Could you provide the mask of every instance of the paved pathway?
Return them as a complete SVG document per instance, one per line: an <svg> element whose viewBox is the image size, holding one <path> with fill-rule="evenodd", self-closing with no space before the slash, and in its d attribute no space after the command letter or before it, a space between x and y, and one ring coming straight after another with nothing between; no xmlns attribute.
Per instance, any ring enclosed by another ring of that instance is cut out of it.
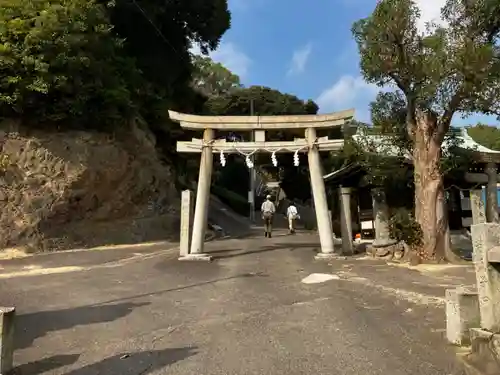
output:
<svg viewBox="0 0 500 375"><path fill-rule="evenodd" d="M365 260L336 261L331 264L313 262L314 250L317 246L317 237L312 235L287 236L283 233L269 240L260 237L219 241L209 244L208 249L219 258L211 264L178 262L174 252L155 249L140 254L132 250L122 255L102 255L109 264L103 266L95 253L74 253L75 262L81 265L64 273L40 274L42 269L60 268L56 260L49 264L40 257L26 259L10 265L1 262L0 299L3 305L15 304L19 312L18 342L15 358L19 374L110 375L166 374L199 375L294 375L298 374L331 375L440 375L457 374L453 351L444 344L443 290L446 285L460 283L467 279L467 272L453 273L436 287L436 276ZM300 281L309 274L326 272L335 274L338 279L319 284L305 284ZM71 255L64 255L64 267L71 266ZM30 274L19 274L19 269L39 270Z"/></svg>

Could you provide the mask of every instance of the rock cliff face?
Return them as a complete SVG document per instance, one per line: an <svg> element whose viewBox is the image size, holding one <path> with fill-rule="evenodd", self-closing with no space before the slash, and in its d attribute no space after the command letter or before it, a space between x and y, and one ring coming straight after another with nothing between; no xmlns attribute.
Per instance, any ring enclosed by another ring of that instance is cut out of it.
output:
<svg viewBox="0 0 500 375"><path fill-rule="evenodd" d="M178 220L176 213L179 204L173 176L170 169L162 163L155 149L155 140L146 127L136 124L128 125L114 135L79 131L53 132L29 130L15 123L3 123L0 128L1 154L5 161L0 178L0 248L23 247L30 251L54 250L64 248L95 246L113 243L129 243L153 240L166 240L168 236L177 232Z"/></svg>

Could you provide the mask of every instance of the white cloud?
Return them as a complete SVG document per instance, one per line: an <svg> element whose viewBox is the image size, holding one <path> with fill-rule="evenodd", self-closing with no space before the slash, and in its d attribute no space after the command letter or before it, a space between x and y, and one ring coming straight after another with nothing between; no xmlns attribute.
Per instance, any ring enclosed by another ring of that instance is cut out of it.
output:
<svg viewBox="0 0 500 375"><path fill-rule="evenodd" d="M378 92L393 90L392 86L381 88L372 84L366 83L361 76L344 75L334 84L322 92L315 101L318 104L320 113L326 113L339 111L352 108L356 110L355 115L355 119L364 122L371 123L370 104L375 99ZM453 126L461 126L473 124L480 122L492 125L500 126L500 121L494 116L490 116L479 114L475 114L464 119L458 112L453 119Z"/></svg>
<svg viewBox="0 0 500 375"><path fill-rule="evenodd" d="M210 57L215 61L220 63L232 72L238 75L242 79L246 78L248 74L250 66L252 62L250 58L234 44L230 42L222 42L219 47L216 51L210 53ZM190 50L194 54L200 54L200 48L196 45Z"/></svg>
<svg viewBox="0 0 500 375"><path fill-rule="evenodd" d="M229 43L222 43L218 49L211 54L212 59L222 64L234 73L238 75L243 79L248 73L249 68L251 64L251 59L242 51L238 47L232 43L228 42Z"/></svg>
<svg viewBox="0 0 500 375"><path fill-rule="evenodd" d="M331 86L327 88L317 97L316 102L320 108L320 112L324 113L338 111L351 108L356 108L356 119L366 122L371 122L369 104L374 100L378 92L390 90L392 88L381 88L364 81L362 76L344 75ZM441 17L441 10L447 0L414 0L422 13L417 25L420 32L426 32L426 23L433 22L443 24Z"/></svg>
<svg viewBox="0 0 500 375"><path fill-rule="evenodd" d="M440 24L444 23L441 17L441 10L444 6L447 0L417 0L415 1L421 12L420 18L417 24L419 31L424 33L426 30L426 24L429 22L434 22Z"/></svg>
<svg viewBox="0 0 500 375"><path fill-rule="evenodd" d="M344 110L352 108L356 108L356 119L362 121L369 122L370 118L369 103L374 100L377 94L381 89L375 85L365 82L361 76L356 77L349 75L344 75L333 85L322 92L315 101L320 108L320 112L324 113Z"/></svg>
<svg viewBox="0 0 500 375"><path fill-rule="evenodd" d="M290 65L290 70L289 68L288 74L299 74L303 72L308 61L310 55L312 51L312 45L313 44L309 43L304 46L294 51Z"/></svg>

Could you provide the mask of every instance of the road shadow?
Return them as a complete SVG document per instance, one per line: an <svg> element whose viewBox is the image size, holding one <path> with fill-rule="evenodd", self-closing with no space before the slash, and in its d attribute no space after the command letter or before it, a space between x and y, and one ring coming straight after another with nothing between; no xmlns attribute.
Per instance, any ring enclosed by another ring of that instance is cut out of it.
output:
<svg viewBox="0 0 500 375"><path fill-rule="evenodd" d="M197 354L196 347L186 348L170 348L161 350L145 351L134 353L129 353L119 354L103 360L66 373L65 375L135 375L139 374L144 375L149 374L156 371Z"/></svg>
<svg viewBox="0 0 500 375"><path fill-rule="evenodd" d="M263 230L264 229L256 228L250 228L250 229L236 233L231 232L229 231L225 231L225 235L223 237L217 238L216 242L217 241L231 240L238 239L247 239L256 238L262 236Z"/></svg>
<svg viewBox="0 0 500 375"><path fill-rule="evenodd" d="M245 231L238 233L234 233L226 231L224 237L219 237L216 241L232 240L237 239L243 239L264 238L264 225L257 225ZM273 235L281 236L288 235L288 224L284 225L273 226L273 230L278 233L273 233ZM299 233L310 234L315 232L308 230L301 226L296 227L298 235Z"/></svg>
<svg viewBox="0 0 500 375"><path fill-rule="evenodd" d="M65 355L57 355L28 363L20 365L13 369L11 375L36 375L47 372L52 371L58 368L70 365L76 362L79 358L81 354L69 354Z"/></svg>
<svg viewBox="0 0 500 375"><path fill-rule="evenodd" d="M110 322L124 317L132 312L135 308L149 305L149 303L134 303L128 302L126 303L85 306L61 310L51 311L44 311L20 315L16 319L16 336L15 349L21 349L26 348L32 345L34 340L51 332L72 328L76 326Z"/></svg>
<svg viewBox="0 0 500 375"><path fill-rule="evenodd" d="M156 296L169 293L188 289L193 288L200 287L230 280L244 278L263 277L267 277L270 275L260 272L254 273L245 273L227 277L210 280L186 285L174 288L165 289L131 296L107 301L96 304L95 306L102 304L106 304L138 299L146 297Z"/></svg>
<svg viewBox="0 0 500 375"><path fill-rule="evenodd" d="M262 246L257 249L253 250L243 250L234 248L232 249L217 250L208 252L211 255L217 260L218 259L232 258L234 257L255 254L270 252L272 251L285 250L287 249L292 252L301 249L311 249L311 251L317 251L318 245L317 243L280 243L274 245Z"/></svg>

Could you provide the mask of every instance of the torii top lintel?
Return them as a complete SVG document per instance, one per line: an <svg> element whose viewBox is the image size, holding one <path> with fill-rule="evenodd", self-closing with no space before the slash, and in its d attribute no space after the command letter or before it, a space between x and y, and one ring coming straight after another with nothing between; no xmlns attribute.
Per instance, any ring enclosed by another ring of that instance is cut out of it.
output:
<svg viewBox="0 0 500 375"><path fill-rule="evenodd" d="M291 129L322 128L329 128L343 125L354 117L355 109L351 109L328 114L316 115L289 115L267 116L205 116L185 114L169 110L170 119L179 123L182 128L193 130L213 129L234 130L268 130Z"/></svg>

